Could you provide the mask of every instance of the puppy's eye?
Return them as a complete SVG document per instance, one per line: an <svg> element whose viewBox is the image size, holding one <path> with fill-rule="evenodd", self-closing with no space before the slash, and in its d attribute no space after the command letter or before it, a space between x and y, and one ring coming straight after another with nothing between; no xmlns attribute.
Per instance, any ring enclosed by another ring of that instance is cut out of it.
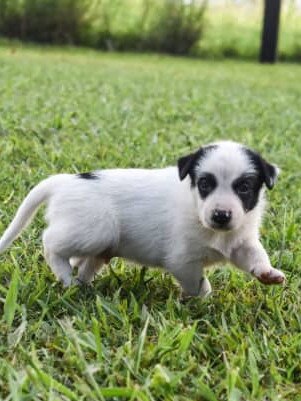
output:
<svg viewBox="0 0 301 401"><path fill-rule="evenodd" d="M208 173L206 173L198 179L198 186L199 192L201 196L204 199L206 197L214 190L217 185L216 179L215 178L212 174Z"/></svg>
<svg viewBox="0 0 301 401"><path fill-rule="evenodd" d="M211 185L207 177L203 177L199 179L198 186L200 190L205 191L206 191L211 188Z"/></svg>
<svg viewBox="0 0 301 401"><path fill-rule="evenodd" d="M251 186L249 182L245 181L243 182L242 182L237 186L236 191L241 194L246 194L251 191Z"/></svg>

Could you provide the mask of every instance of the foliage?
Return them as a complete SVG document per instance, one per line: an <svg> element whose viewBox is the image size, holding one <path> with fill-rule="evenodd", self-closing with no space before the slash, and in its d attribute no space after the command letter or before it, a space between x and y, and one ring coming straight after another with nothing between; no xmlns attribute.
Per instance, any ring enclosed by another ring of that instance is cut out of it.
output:
<svg viewBox="0 0 301 401"><path fill-rule="evenodd" d="M157 7L154 7L153 14L153 20L150 24L145 37L146 47L152 50L174 54L188 54L191 50L199 41L203 33L204 21L204 15L206 7L206 2L201 3L196 1L192 1L188 4L180 0L167 0L162 2L158 2Z"/></svg>
<svg viewBox="0 0 301 401"><path fill-rule="evenodd" d="M25 40L46 43L70 43L77 44L81 43L86 36L86 32L88 28L85 16L88 8L86 0L22 0L0 0L0 7L1 11L0 18L0 31L3 36Z"/></svg>
<svg viewBox="0 0 301 401"><path fill-rule="evenodd" d="M1 158L0 229L2 233L30 188L48 175L60 172L79 172L112 167L160 167L176 163L177 158L205 143L223 138L238 140L257 149L269 160L278 164L282 171L277 184L267 195L270 205L262 230L262 239L275 267L284 269L288 283L283 287L266 287L232 267L223 266L208 273L214 290L213 295L204 301L194 298L186 302L180 302L178 288L171 276L155 269L145 271L118 258L102 271L92 287L63 289L54 279L42 256L41 234L44 224L42 213L0 259L0 398L15 401L83 400L180 401L198 400L215 401L300 400L301 305L300 284L301 245L300 238L300 207L301 89L299 65L260 66L253 63L219 62L141 55L107 54L78 50L40 49L12 46L0 49L0 154Z"/></svg>
<svg viewBox="0 0 301 401"><path fill-rule="evenodd" d="M157 1L143 0L139 2L128 0L124 2L119 0L96 0L92 2L87 0L0 0L0 34L10 38L18 38L25 41L48 43L59 43L76 44L110 50L153 50L161 52L180 54L187 54L193 46L200 40L203 28L203 17L205 9L205 3L193 2L186 4L181 0L171 0Z"/></svg>
<svg viewBox="0 0 301 401"><path fill-rule="evenodd" d="M231 0L215 2L208 0L15 0L0 0L0 35L4 37L43 43L78 45L112 51L165 52L175 54L183 54L210 59L236 58L257 60L260 46L263 15L263 2L258 0L246 0L242 2ZM283 0L279 37L279 59L287 61L301 61L301 11L295 1Z"/></svg>

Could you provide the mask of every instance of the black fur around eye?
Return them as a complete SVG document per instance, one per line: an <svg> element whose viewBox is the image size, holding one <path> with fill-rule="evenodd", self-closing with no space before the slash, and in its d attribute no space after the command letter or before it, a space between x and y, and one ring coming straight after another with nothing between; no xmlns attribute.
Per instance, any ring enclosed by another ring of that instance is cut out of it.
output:
<svg viewBox="0 0 301 401"><path fill-rule="evenodd" d="M209 173L205 173L199 178L198 182L198 186L199 192L201 196L203 199L205 198L216 188L217 184L215 177L211 174Z"/></svg>
<svg viewBox="0 0 301 401"><path fill-rule="evenodd" d="M262 186L262 182L257 175L244 175L233 182L232 187L237 196L239 197L243 205L244 210L247 212L253 209L256 205L258 201L259 195L260 190Z"/></svg>

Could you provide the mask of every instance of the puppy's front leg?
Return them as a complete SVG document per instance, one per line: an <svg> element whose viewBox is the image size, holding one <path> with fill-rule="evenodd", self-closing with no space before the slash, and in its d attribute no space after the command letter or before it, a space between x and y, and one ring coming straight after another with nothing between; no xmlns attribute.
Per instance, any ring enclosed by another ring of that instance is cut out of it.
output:
<svg viewBox="0 0 301 401"><path fill-rule="evenodd" d="M239 268L254 275L259 281L265 284L281 284L285 279L285 275L280 271L276 269L271 266L269 258L265 250L262 245L258 240L253 243L246 242L239 247L233 250L231 254L230 261Z"/></svg>
<svg viewBox="0 0 301 401"><path fill-rule="evenodd" d="M203 272L199 264L191 263L183 264L180 268L172 269L172 273L179 282L183 290L183 296L197 296L204 297L210 294L212 290L209 280L204 276L203 277Z"/></svg>

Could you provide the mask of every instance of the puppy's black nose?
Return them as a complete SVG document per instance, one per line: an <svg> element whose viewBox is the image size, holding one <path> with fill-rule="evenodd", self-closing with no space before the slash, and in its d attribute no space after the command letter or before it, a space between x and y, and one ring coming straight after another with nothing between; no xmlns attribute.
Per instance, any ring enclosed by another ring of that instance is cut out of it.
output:
<svg viewBox="0 0 301 401"><path fill-rule="evenodd" d="M216 209L214 209L212 215L212 220L213 222L219 224L217 225L223 226L227 225L230 221L232 216L232 212L231 211Z"/></svg>

